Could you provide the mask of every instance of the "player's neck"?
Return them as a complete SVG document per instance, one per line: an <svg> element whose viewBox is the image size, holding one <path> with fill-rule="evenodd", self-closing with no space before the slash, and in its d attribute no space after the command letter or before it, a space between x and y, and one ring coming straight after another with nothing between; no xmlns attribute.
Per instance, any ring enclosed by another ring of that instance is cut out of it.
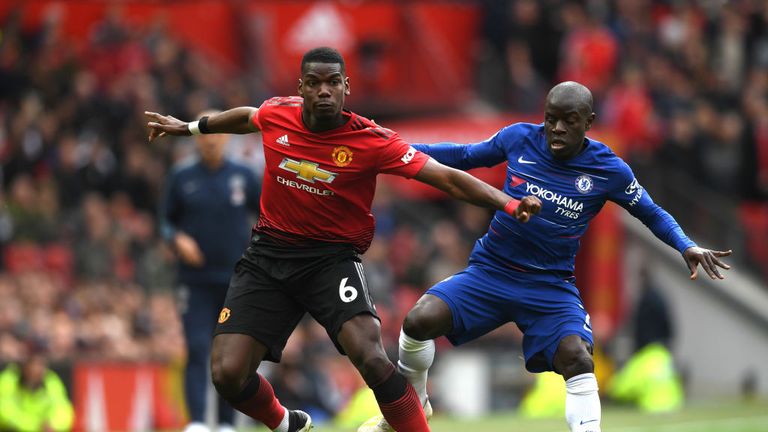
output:
<svg viewBox="0 0 768 432"><path fill-rule="evenodd" d="M341 127L345 124L347 120L341 111L336 117L328 119L319 119L306 111L302 111L302 121L308 130L314 133L323 132Z"/></svg>

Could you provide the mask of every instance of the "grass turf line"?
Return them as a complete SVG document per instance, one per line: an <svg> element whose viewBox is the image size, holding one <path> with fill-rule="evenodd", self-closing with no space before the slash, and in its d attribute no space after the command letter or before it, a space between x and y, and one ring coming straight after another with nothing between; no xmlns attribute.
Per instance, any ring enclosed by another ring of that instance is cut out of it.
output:
<svg viewBox="0 0 768 432"><path fill-rule="evenodd" d="M730 402L726 403L711 403L691 405L676 413L652 415L626 409L611 407L605 408L603 413L602 430L614 432L670 432L674 431L689 432L768 432L768 401L762 401L742 404ZM512 414L497 414L478 419L467 420L454 418L446 415L438 415L429 423L433 432L466 432L470 431L511 432L569 432L564 419L548 419L542 420L522 419ZM313 432L354 432L355 429L321 426L314 429ZM260 432L266 429L256 429Z"/></svg>

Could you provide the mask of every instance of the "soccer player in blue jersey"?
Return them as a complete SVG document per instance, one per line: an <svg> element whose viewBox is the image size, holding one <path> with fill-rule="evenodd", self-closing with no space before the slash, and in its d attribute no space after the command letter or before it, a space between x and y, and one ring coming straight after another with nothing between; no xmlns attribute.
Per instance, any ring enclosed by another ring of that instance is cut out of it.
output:
<svg viewBox="0 0 768 432"><path fill-rule="evenodd" d="M681 253L691 272L691 279L697 279L699 264L712 279L724 279L718 268L729 269L719 258L730 255L731 251L717 251L700 248L685 235L672 216L655 204L635 178L629 166L605 145L585 136L595 118L592 95L588 88L576 82L563 82L552 88L546 99L544 124L517 123L504 128L486 141L468 145L445 143L413 146L443 164L464 170L508 163L504 191L515 198L533 194L542 200L541 214L523 225L501 211L496 213L486 234L476 242L467 268L435 285L424 294L406 316L399 341L399 370L414 386L427 414L431 413L426 393L427 372L434 358L434 338L445 336L455 345L467 343L508 322L515 322L524 334L523 345L526 368L532 372L556 371L566 379L566 419L572 432L600 432L601 409L591 352L593 341L589 317L575 284L574 261L580 239L591 220L608 200L616 202L644 223L660 239ZM374 417L359 428L359 432L382 432L390 430L385 420Z"/></svg>

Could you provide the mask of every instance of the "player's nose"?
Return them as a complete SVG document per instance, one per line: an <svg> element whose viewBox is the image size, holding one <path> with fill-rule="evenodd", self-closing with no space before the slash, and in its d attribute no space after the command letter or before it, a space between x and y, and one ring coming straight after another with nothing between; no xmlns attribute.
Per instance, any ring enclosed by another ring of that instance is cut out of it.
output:
<svg viewBox="0 0 768 432"><path fill-rule="evenodd" d="M318 96L323 97L330 97L331 95L331 86L327 84L323 83L319 86Z"/></svg>

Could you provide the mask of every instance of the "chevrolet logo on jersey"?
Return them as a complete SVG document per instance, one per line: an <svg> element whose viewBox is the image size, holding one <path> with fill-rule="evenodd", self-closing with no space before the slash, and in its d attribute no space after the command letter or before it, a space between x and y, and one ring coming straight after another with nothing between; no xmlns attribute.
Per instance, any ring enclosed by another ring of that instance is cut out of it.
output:
<svg viewBox="0 0 768 432"><path fill-rule="evenodd" d="M316 180L326 183L330 183L336 178L336 173L331 172L317 167L320 164L304 160L298 161L288 158L284 158L279 167L285 170L295 173L297 178L314 184Z"/></svg>

